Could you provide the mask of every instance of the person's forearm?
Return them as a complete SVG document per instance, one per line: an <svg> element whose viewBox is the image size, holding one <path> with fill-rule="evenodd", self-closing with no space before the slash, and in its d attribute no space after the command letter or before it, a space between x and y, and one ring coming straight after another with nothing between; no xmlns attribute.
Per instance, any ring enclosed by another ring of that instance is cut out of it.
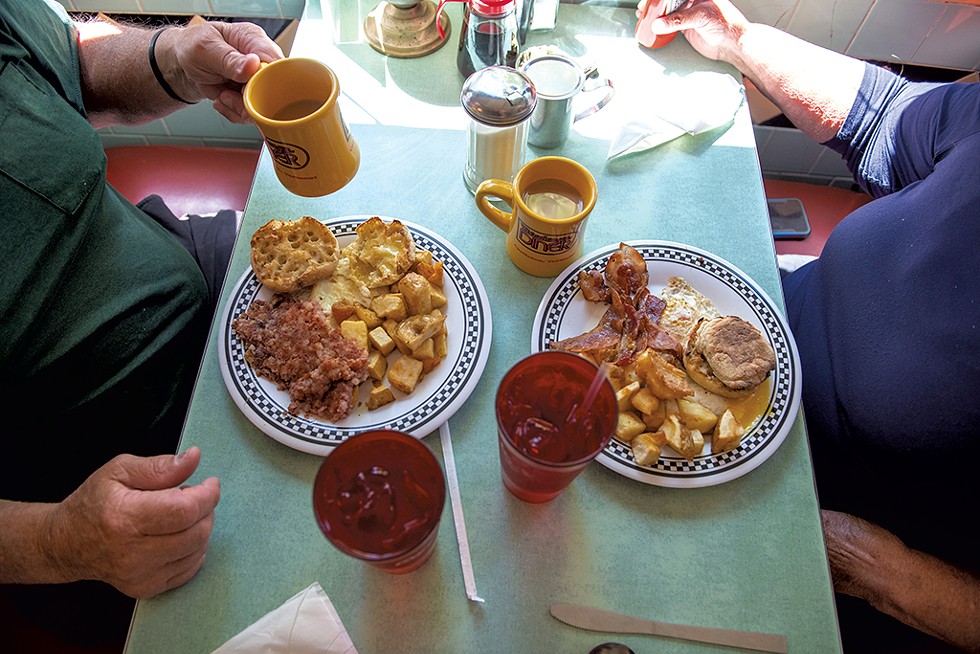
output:
<svg viewBox="0 0 980 654"><path fill-rule="evenodd" d="M855 99L864 74L864 63L860 61L814 45L767 25L753 23L741 27L733 50L723 54L725 58L756 84L763 93L780 108L793 124L819 142L824 142L835 136L846 118Z"/></svg>
<svg viewBox="0 0 980 654"><path fill-rule="evenodd" d="M844 513L824 510L821 513L835 592L863 599L880 611L908 625L966 650L980 653L980 577L922 552L909 548L892 533L872 523Z"/></svg>
<svg viewBox="0 0 980 654"><path fill-rule="evenodd" d="M936 558L915 550L906 549L903 557L891 559L886 574L874 578L870 591L869 602L879 610L917 629L970 652L980 652L980 577L950 565Z"/></svg>
<svg viewBox="0 0 980 654"><path fill-rule="evenodd" d="M155 30L98 21L76 24L79 36L79 53L82 89L89 122L98 127L114 124L142 124L166 115L188 105L169 96L155 78L150 65L148 49ZM159 67L165 79L177 93L189 94L189 90L178 70L172 45L180 28L167 29L158 39L154 49ZM195 101L201 98L179 96L188 101Z"/></svg>
<svg viewBox="0 0 980 654"><path fill-rule="evenodd" d="M58 505L50 504L13 502L0 499L0 583L32 584L45 583L60 583L72 581L53 552L53 542L50 536L52 515Z"/></svg>

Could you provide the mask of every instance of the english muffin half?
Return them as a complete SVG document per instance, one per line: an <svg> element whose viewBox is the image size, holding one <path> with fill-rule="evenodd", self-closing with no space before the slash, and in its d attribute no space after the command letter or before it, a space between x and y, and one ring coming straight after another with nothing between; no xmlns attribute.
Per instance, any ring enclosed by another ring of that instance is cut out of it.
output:
<svg viewBox="0 0 980 654"><path fill-rule="evenodd" d="M738 398L750 396L775 368L775 353L766 339L755 326L736 316L723 316L715 318L698 320L689 331L684 356L685 369L694 382L712 392L725 397Z"/></svg>
<svg viewBox="0 0 980 654"><path fill-rule="evenodd" d="M356 227L357 238L343 250L342 255L351 261L344 274L372 289L392 284L401 279L414 265L416 258L416 247L410 229L398 220L386 223L379 217L375 216Z"/></svg>
<svg viewBox="0 0 980 654"><path fill-rule="evenodd" d="M332 275L337 265L339 249L336 238L327 226L312 217L306 216L293 221L271 220L256 231L251 240L251 264L254 272L261 283L274 291L284 293L293 292L312 285Z"/></svg>

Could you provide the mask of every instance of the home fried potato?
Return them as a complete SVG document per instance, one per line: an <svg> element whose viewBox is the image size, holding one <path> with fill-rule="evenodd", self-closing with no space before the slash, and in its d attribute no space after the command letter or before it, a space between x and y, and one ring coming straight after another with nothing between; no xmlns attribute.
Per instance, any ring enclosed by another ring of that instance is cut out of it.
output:
<svg viewBox="0 0 980 654"><path fill-rule="evenodd" d="M379 325L370 331L368 335L369 342L372 348L380 353L385 357L395 349L395 343L383 327Z"/></svg>
<svg viewBox="0 0 980 654"><path fill-rule="evenodd" d="M745 432L744 428L737 420L734 416L731 410L726 410L719 420L714 436L712 438L712 452L717 454L735 449L740 443L741 439Z"/></svg>
<svg viewBox="0 0 980 654"><path fill-rule="evenodd" d="M637 436L645 431L646 427L642 420L634 413L630 411L619 412L614 434L617 439L625 443L629 443Z"/></svg>
<svg viewBox="0 0 980 654"><path fill-rule="evenodd" d="M620 412L628 411L633 408L632 400L635 393L637 393L640 389L640 383L637 380L623 387L616 391L616 396L618 408Z"/></svg>
<svg viewBox="0 0 980 654"><path fill-rule="evenodd" d="M692 394L687 375L685 371L670 363L653 351L647 348L638 356L636 362L636 372L645 383L647 388L656 396L661 399L674 399L688 396Z"/></svg>
<svg viewBox="0 0 980 654"><path fill-rule="evenodd" d="M635 460L638 465L654 465L661 456L661 444L660 439L656 434L649 432L643 432L632 439L630 443L632 452ZM662 431L660 435L662 438Z"/></svg>
<svg viewBox="0 0 980 654"><path fill-rule="evenodd" d="M347 319L340 324L341 335L346 339L351 340L358 344L364 351L369 351L368 331L367 326L363 321Z"/></svg>
<svg viewBox="0 0 980 654"><path fill-rule="evenodd" d="M680 397L677 401L678 410L681 418L686 426L691 429L696 429L703 433L708 433L712 431L718 421L718 416L706 407L696 402Z"/></svg>
<svg viewBox="0 0 980 654"><path fill-rule="evenodd" d="M378 381L374 381L367 402L367 406L370 411L395 401L395 397L391 390Z"/></svg>
<svg viewBox="0 0 980 654"><path fill-rule="evenodd" d="M667 444L686 459L692 460L702 452L705 443L702 433L698 430L689 429L684 425L677 414L672 413L667 416L662 427Z"/></svg>
<svg viewBox="0 0 980 654"><path fill-rule="evenodd" d="M377 380L382 380L387 369L387 360L384 354L377 350L372 349L369 353L368 358L368 370L370 378Z"/></svg>
<svg viewBox="0 0 980 654"><path fill-rule="evenodd" d="M389 368L387 378L392 387L406 394L410 394L414 389L421 378L423 371L423 363L417 359L407 355L403 355L396 360Z"/></svg>
<svg viewBox="0 0 980 654"><path fill-rule="evenodd" d="M630 405L642 414L651 415L655 414L662 404L659 398L656 397L649 388L638 388L632 395L630 399Z"/></svg>

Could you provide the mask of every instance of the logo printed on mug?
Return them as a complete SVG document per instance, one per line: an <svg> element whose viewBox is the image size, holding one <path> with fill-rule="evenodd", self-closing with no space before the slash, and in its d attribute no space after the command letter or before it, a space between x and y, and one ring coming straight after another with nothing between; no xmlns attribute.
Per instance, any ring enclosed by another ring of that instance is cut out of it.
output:
<svg viewBox="0 0 980 654"><path fill-rule="evenodd" d="M287 168L298 170L306 167L310 159L309 153L304 149L298 145L281 142L266 138L266 142L269 146L270 154L276 163Z"/></svg>
<svg viewBox="0 0 980 654"><path fill-rule="evenodd" d="M577 230L566 234L544 234L536 231L518 216L518 224L516 237L519 243L529 250L543 254L560 254L573 248L578 235Z"/></svg>

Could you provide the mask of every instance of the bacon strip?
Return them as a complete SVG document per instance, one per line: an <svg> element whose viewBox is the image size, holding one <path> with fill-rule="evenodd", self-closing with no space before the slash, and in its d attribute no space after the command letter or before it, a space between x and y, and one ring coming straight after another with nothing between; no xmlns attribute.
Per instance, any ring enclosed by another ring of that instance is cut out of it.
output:
<svg viewBox="0 0 980 654"><path fill-rule="evenodd" d="M606 298L610 305L595 328L582 334L550 343L548 348L590 355L595 361L610 361L622 366L633 362L641 352L650 349L663 354L679 364L682 360L683 350L678 340L661 328L658 323L666 304L664 300L652 294L647 287L649 279L645 261L634 248L621 243L619 250L611 256L605 270L605 284L599 271L580 271L578 281L586 300L601 301L593 298Z"/></svg>

